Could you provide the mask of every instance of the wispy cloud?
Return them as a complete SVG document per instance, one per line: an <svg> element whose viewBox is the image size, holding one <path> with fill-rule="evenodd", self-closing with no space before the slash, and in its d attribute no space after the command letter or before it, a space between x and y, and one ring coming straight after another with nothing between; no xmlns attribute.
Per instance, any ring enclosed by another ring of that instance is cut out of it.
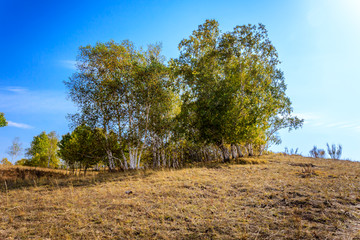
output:
<svg viewBox="0 0 360 240"><path fill-rule="evenodd" d="M294 114L294 115L304 119L305 121L305 125L308 126L319 128L334 129L347 129L356 131L360 131L360 121L354 120L356 121L340 121L343 119L335 119L331 117L323 115L319 113L296 113L298 114Z"/></svg>
<svg viewBox="0 0 360 240"><path fill-rule="evenodd" d="M22 123L18 123L10 121L6 121L8 122L8 126L13 127L26 129L30 129L35 128L27 124Z"/></svg>
<svg viewBox="0 0 360 240"><path fill-rule="evenodd" d="M64 90L56 91L43 90L39 91L34 91L19 87L6 87L1 89L6 91L0 91L0 106L1 112L9 113L24 114L57 114L61 113L65 114L70 113L74 111L74 106L71 102L66 99L66 95Z"/></svg>
<svg viewBox="0 0 360 240"><path fill-rule="evenodd" d="M65 68L73 70L76 70L76 64L77 62L73 60L61 60L60 62L61 66L63 66Z"/></svg>
<svg viewBox="0 0 360 240"><path fill-rule="evenodd" d="M16 86L6 86L8 87L4 87L0 88L0 90L7 91L7 92L20 93L24 93L28 91L28 89L22 87Z"/></svg>

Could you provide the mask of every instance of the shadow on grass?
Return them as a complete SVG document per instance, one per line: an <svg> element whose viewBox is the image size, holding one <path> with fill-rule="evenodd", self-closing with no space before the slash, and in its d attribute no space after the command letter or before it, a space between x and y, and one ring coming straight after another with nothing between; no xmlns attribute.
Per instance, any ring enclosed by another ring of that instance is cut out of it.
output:
<svg viewBox="0 0 360 240"><path fill-rule="evenodd" d="M46 174L44 170L40 173L34 169L32 170L27 169L25 170L16 168L12 171L20 172L27 172L25 173L21 173L12 178L1 178L1 175L4 175L4 171L0 168L0 191L5 192L11 190L32 187L45 187L50 190L67 187L72 187L95 186L95 185L107 182L120 181L132 179L145 178L153 174L156 171L145 169L139 170L135 170L107 172L103 172L89 171L86 176L81 174L76 176L70 173L64 174L54 174L49 171L49 174ZM33 173L35 174L29 174L29 172Z"/></svg>
<svg viewBox="0 0 360 240"><path fill-rule="evenodd" d="M88 171L87 177L81 174L76 175L64 170L56 170L26 167L13 167L0 169L0 191L5 192L9 190L33 187L45 187L49 190L67 187L73 187L94 186L101 183L117 181L121 181L133 179L146 178L158 171L169 170L169 168L151 169L130 170L124 171L107 172L103 171L99 172L95 171ZM233 160L229 163L225 163L217 161L205 162L200 162L187 164L182 168L201 168L205 167L211 169L215 169L228 168L232 165L257 164L263 164L268 162L266 160L255 157L251 157L249 158L241 158Z"/></svg>

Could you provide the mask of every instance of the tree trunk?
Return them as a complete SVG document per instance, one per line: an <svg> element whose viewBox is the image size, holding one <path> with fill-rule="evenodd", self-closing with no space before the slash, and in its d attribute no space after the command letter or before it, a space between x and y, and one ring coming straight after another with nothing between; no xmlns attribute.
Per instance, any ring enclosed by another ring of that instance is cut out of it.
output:
<svg viewBox="0 0 360 240"><path fill-rule="evenodd" d="M48 158L48 162L47 167L50 168L51 155L49 154Z"/></svg>
<svg viewBox="0 0 360 240"><path fill-rule="evenodd" d="M240 145L236 144L235 145L237 150L238 156L239 157L244 157L244 155L242 154Z"/></svg>
<svg viewBox="0 0 360 240"><path fill-rule="evenodd" d="M248 143L250 144L247 144L246 148L247 146L248 155L250 156L254 156L252 144Z"/></svg>
<svg viewBox="0 0 360 240"><path fill-rule="evenodd" d="M219 146L220 149L222 153L223 158L223 162L230 162L230 156L229 151L227 147L226 148L222 142Z"/></svg>
<svg viewBox="0 0 360 240"><path fill-rule="evenodd" d="M152 150L153 156L153 168L156 168L157 166L157 152L155 147L154 145Z"/></svg>
<svg viewBox="0 0 360 240"><path fill-rule="evenodd" d="M260 145L259 155L260 157L263 153L265 149L266 145L265 144L261 144L263 145Z"/></svg>
<svg viewBox="0 0 360 240"><path fill-rule="evenodd" d="M107 149L106 151L107 153L108 158L108 162L109 170L112 171L115 169L114 159L113 158L112 151Z"/></svg>
<svg viewBox="0 0 360 240"><path fill-rule="evenodd" d="M234 144L231 144L231 149L232 159L235 159L233 160L237 159L238 156L236 148Z"/></svg>

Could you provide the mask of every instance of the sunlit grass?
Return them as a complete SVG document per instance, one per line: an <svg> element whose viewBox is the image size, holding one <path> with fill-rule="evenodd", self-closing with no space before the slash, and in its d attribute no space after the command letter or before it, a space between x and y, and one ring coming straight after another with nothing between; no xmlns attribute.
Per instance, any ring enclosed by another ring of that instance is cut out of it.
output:
<svg viewBox="0 0 360 240"><path fill-rule="evenodd" d="M298 156L269 155L259 158L251 158L243 160L258 164L217 164L199 165L177 170L146 170L124 173L102 173L96 176L59 178L48 184L14 188L0 193L0 238L19 239L141 239L293 239L351 239L359 236L360 196L360 163L345 161L306 158Z"/></svg>

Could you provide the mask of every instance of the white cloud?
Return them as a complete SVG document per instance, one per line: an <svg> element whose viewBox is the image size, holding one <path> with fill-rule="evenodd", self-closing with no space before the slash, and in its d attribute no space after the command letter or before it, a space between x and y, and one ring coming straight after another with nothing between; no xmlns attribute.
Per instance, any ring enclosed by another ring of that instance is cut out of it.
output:
<svg viewBox="0 0 360 240"><path fill-rule="evenodd" d="M63 67L68 68L66 69L76 70L76 65L77 61L71 60L61 60L60 63Z"/></svg>
<svg viewBox="0 0 360 240"><path fill-rule="evenodd" d="M358 121L340 121L344 119L336 119L335 121L334 116L330 117L324 114L318 113L313 113L309 112L307 113L294 113L293 115L304 119L307 126L318 128L342 129L346 129L359 131L360 129L360 122Z"/></svg>
<svg viewBox="0 0 360 240"><path fill-rule="evenodd" d="M18 123L10 121L6 121L8 122L8 126L13 127L27 129L32 129L33 127L27 124L22 123Z"/></svg>
<svg viewBox="0 0 360 240"><path fill-rule="evenodd" d="M318 114L309 112L307 113L294 113L291 115L296 116L301 119L304 119L304 124L306 124L306 125L310 123L312 123L316 120L320 119L321 118Z"/></svg>
<svg viewBox="0 0 360 240"><path fill-rule="evenodd" d="M24 93L28 91L26 88L15 86L10 86L6 87L0 88L0 90L2 90L15 93Z"/></svg>

